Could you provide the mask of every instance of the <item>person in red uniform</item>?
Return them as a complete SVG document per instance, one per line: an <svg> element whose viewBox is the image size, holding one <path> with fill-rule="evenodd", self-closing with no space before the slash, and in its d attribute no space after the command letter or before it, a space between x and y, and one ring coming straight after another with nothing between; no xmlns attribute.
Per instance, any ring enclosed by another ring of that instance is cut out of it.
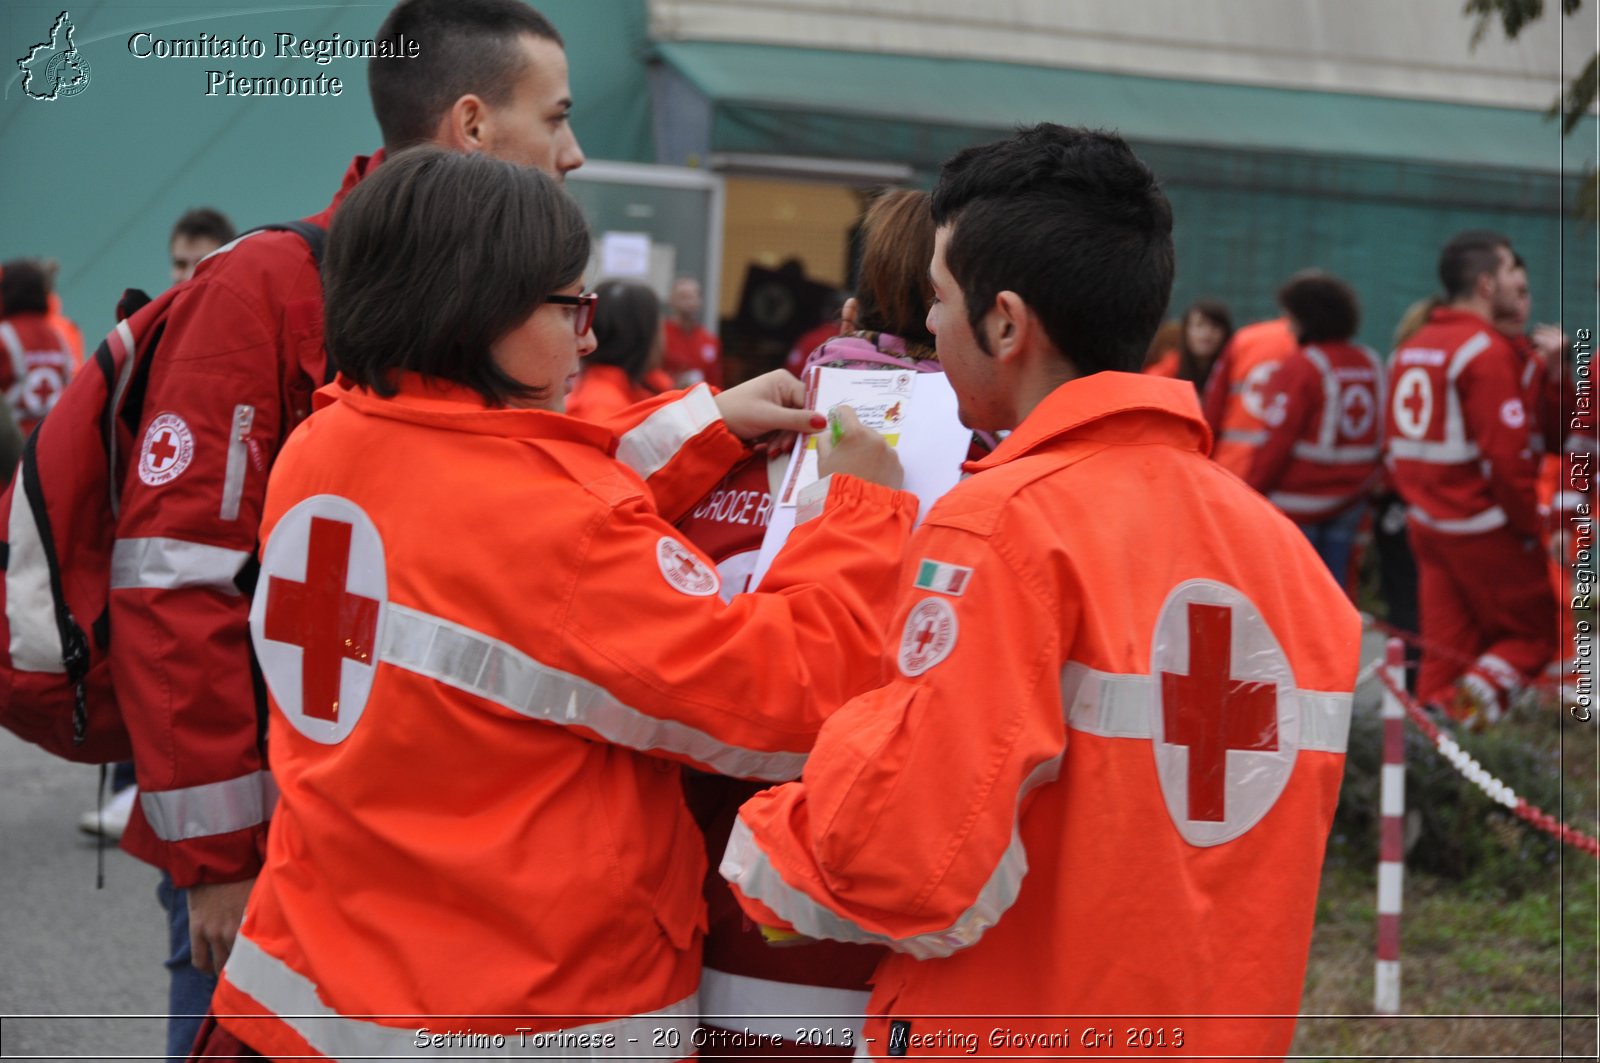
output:
<svg viewBox="0 0 1600 1063"><path fill-rule="evenodd" d="M1212 369L1203 393L1204 413L1216 439L1211 457L1240 478L1246 476L1258 448L1265 442L1267 434L1265 395L1267 385L1281 363L1298 349L1298 343L1286 318L1282 317L1245 326L1234 333Z"/></svg>
<svg viewBox="0 0 1600 1063"><path fill-rule="evenodd" d="M1142 370L1148 374L1191 381L1201 395L1219 357L1233 334L1232 318L1227 306L1219 300L1202 297L1188 307L1181 321L1177 346L1167 350Z"/></svg>
<svg viewBox="0 0 1600 1063"><path fill-rule="evenodd" d="M566 413L588 420L601 420L673 388L672 380L660 369L662 341L660 302L649 286L634 281L614 280L599 284L594 292L598 298L594 328L596 347L584 360L583 367L571 392L566 397Z"/></svg>
<svg viewBox="0 0 1600 1063"><path fill-rule="evenodd" d="M704 850L681 795L677 764L767 780L793 778L823 717L874 679L890 593L917 508L887 442L859 424L820 457L819 511L780 552L763 592L723 603L712 563L673 531L642 476L614 456L630 449L692 447L699 456L677 474L702 492L747 451L743 440L819 427L797 380L780 370L713 397L705 385L668 398L624 436L562 414L565 385L591 346L592 295L581 292L590 239L579 204L543 172L501 160L420 146L397 154L351 194L330 229L325 266L327 347L342 371L280 453L263 508L261 582L249 623L271 702L272 772L281 792L263 868L213 1002L218 1024L270 1059L433 1056L429 1049L539 1049L592 1058L688 1058L698 1012ZM440 275L462 279L454 293L433 286Z"/></svg>
<svg viewBox="0 0 1600 1063"><path fill-rule="evenodd" d="M0 385L21 435L25 438L53 406L77 367L68 339L48 318L50 282L47 270L37 260L19 259L0 265Z"/></svg>
<svg viewBox="0 0 1600 1063"><path fill-rule="evenodd" d="M1556 603L1544 574L1535 491L1536 465L1531 446L1530 417L1518 374L1519 356L1491 322L1515 309L1515 258L1508 240L1497 233L1475 230L1456 235L1442 250L1438 267L1446 298L1390 360L1386 455L1393 483L1408 506L1410 539L1418 562L1422 651L1417 693L1475 727L1494 722L1502 716L1513 693L1542 670L1556 649Z"/></svg>
<svg viewBox="0 0 1600 1063"><path fill-rule="evenodd" d="M934 189L931 331L966 425L1011 433L931 510L910 543L883 663L885 685L851 701L826 721L800 781L765 791L742 807L721 866L749 916L777 933L884 944L860 1049L862 1056L1087 1055L1281 1056L1290 1046L1309 947L1321 861L1340 788L1361 622L1302 534L1264 499L1206 458L1210 440L1191 385L1137 372L1171 291L1171 209L1149 170L1115 134L1043 125L951 158ZM1085 1028L1114 1029L1115 1048L1081 1037ZM1148 1040L1127 1040L1130 1015Z"/></svg>
<svg viewBox="0 0 1600 1063"><path fill-rule="evenodd" d="M727 883L711 868L705 883L708 923L700 996L706 1032L703 1054L753 1058L779 1056L851 1057L868 997L868 979L882 956L880 947L837 942L818 942L795 948L772 948L742 912ZM938 372L938 364L924 318L931 291L927 270L934 236L928 194L914 190L891 190L876 199L862 220L860 285L845 309L847 331L825 339L810 355L809 364L855 369L909 368L919 372ZM786 468L784 451L771 478L767 456L759 454L739 465L677 527L716 562L728 596L743 590L763 540L774 494L770 485ZM693 772L685 780L686 797L705 835L708 853L722 852L740 805L760 790L762 784ZM804 1015L828 1016L827 1033L801 1042L795 1030L815 1026L793 1019Z"/></svg>
<svg viewBox="0 0 1600 1063"><path fill-rule="evenodd" d="M723 381L720 340L700 323L704 305L700 282L692 277L678 277L673 285L668 300L669 315L663 326L664 343L663 368L678 386L688 386L702 381L719 388Z"/></svg>
<svg viewBox="0 0 1600 1063"><path fill-rule="evenodd" d="M195 1040L194 997L203 1001L211 989L188 987L189 979L216 971L228 956L252 881L260 870L274 795L259 734L265 696L258 694L247 629L262 503L281 441L309 412L312 392L331 375L322 343L323 313L319 271L307 244L293 232L255 232L205 260L174 302L143 405L148 414L124 489L113 564L111 665L132 742L140 795L121 847L162 870L179 891L162 890L170 921L174 1000L167 1055L180 1060ZM387 152L426 141L464 152L482 152L560 174L580 166L584 156L567 120L572 103L561 36L538 12L516 0L405 0L389 14L376 36L418 41L417 58L372 59L368 69L374 108ZM326 227L349 191L381 163L383 152L354 159L330 205L307 220Z"/></svg>
<svg viewBox="0 0 1600 1063"><path fill-rule="evenodd" d="M1245 481L1262 493L1301 527L1341 586L1345 585L1350 554L1368 494L1381 478L1383 375L1376 353L1352 342L1360 319L1356 295L1342 280L1315 269L1296 274L1276 295L1301 346L1285 360L1268 383L1265 397L1267 438L1255 456Z"/></svg>

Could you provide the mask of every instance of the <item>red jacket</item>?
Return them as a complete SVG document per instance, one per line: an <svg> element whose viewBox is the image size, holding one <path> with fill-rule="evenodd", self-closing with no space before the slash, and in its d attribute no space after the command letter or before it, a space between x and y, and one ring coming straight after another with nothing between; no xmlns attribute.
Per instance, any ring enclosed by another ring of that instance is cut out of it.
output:
<svg viewBox="0 0 1600 1063"><path fill-rule="evenodd" d="M414 1055L419 1028L505 1037L510 1048L593 1047L573 1040L519 1045L519 1028L557 1038L612 1036L609 1056L691 1056L703 919L704 846L680 796L678 763L768 781L795 777L823 716L872 681L898 562L916 512L915 497L840 476L826 484L822 516L799 527L760 592L723 603L709 562L662 519L642 478L612 455L643 447L699 453L682 471L683 488L699 495L745 450L723 425L706 387L673 397L630 438L547 410L489 410L473 391L404 374L393 399L338 385L283 449L263 510L261 579L250 626L272 702L273 773L283 791L263 869L213 1004L222 1024L267 1057L393 1058Z"/></svg>
<svg viewBox="0 0 1600 1063"><path fill-rule="evenodd" d="M141 797L121 843L129 852L168 871L178 886L244 880L259 872L274 794L259 737L264 710L246 628L262 505L269 473L285 437L309 413L312 393L326 378L320 278L311 252L299 235L258 231L208 256L174 302L147 389L140 461L124 487L110 606L114 639L111 662L133 749ZM354 159L332 204L309 220L326 227L344 196L380 161L378 157Z"/></svg>
<svg viewBox="0 0 1600 1063"><path fill-rule="evenodd" d="M1299 524L1324 521L1362 499L1381 474L1382 412L1384 408L1383 373L1377 357L1370 349L1345 343L1321 343L1302 348L1285 360L1269 382L1265 395L1267 437L1255 456L1245 480Z"/></svg>
<svg viewBox="0 0 1600 1063"><path fill-rule="evenodd" d="M1532 451L1529 415L1518 374L1519 363L1511 344L1483 318L1464 310L1443 306L1433 311L1426 324L1396 350L1389 364L1389 414L1386 427L1386 458L1394 485L1408 505L1411 519L1446 534L1471 534L1508 526L1521 536L1535 536L1539 525L1535 496L1537 469Z"/></svg>
<svg viewBox="0 0 1600 1063"><path fill-rule="evenodd" d="M591 363L585 365L571 392L566 396L565 411L568 415L591 421L600 421L673 388L672 380L658 369L647 373L643 384L634 384L619 366Z"/></svg>
<svg viewBox="0 0 1600 1063"><path fill-rule="evenodd" d="M722 386L723 378L720 340L708 330L698 324L693 330L685 330L674 320L669 318L663 322L664 346L662 368L675 379L692 383L702 380L716 388Z"/></svg>
<svg viewBox="0 0 1600 1063"><path fill-rule="evenodd" d="M54 325L47 314L21 313L0 320L0 388L11 407L18 429L25 438L54 404L80 361L73 354L69 339Z"/></svg>
<svg viewBox="0 0 1600 1063"><path fill-rule="evenodd" d="M764 792L743 807L721 867L754 919L811 936L887 944L892 951L875 976L864 1050L881 1059L900 1037L912 1055L959 1055L948 1036L971 1037L986 1055L1105 1055L1079 1038L1085 1026L1116 1029L1115 1056L1155 1046L1124 1041L1128 1026L1161 1028L1164 1052L1198 1057L1281 1056L1290 1046L1310 942L1321 863L1339 792L1359 649L1360 619L1303 535L1258 495L1204 457L1209 440L1189 383L1106 371L1060 385L962 483L936 503L911 541L883 665L887 685L853 700L826 721L800 781ZM1162 519L1150 520L1150 484L1161 483Z"/></svg>
<svg viewBox="0 0 1600 1063"><path fill-rule="evenodd" d="M1203 397L1205 416L1215 439L1211 458L1241 478L1247 474L1256 450L1265 442L1267 433L1265 391L1278 366L1299 347L1284 317L1247 326L1233 334L1208 378Z"/></svg>

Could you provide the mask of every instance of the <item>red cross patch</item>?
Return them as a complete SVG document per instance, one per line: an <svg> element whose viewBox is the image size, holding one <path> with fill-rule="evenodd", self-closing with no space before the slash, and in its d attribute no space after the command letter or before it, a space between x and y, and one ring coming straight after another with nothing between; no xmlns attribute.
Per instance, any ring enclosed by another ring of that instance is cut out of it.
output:
<svg viewBox="0 0 1600 1063"><path fill-rule="evenodd" d="M898 657L899 668L908 678L921 675L948 657L956 644L958 633L958 624L955 611L947 599L930 597L919 602L909 611L903 628Z"/></svg>
<svg viewBox="0 0 1600 1063"><path fill-rule="evenodd" d="M716 595L720 589L721 583L716 570L705 563L692 549L670 536L663 536L658 540L657 551L658 564L664 577L673 588L687 595L705 597Z"/></svg>
<svg viewBox="0 0 1600 1063"><path fill-rule="evenodd" d="M302 501L283 516L273 530L262 559L261 573L250 616L251 633L266 682L281 713L298 732L317 742L334 745L348 737L361 718L372 687L383 630L387 592L384 546L371 517L351 501L337 496L319 495Z"/></svg>
<svg viewBox="0 0 1600 1063"><path fill-rule="evenodd" d="M194 437L185 421L174 413L161 413L151 421L144 436L138 462L138 473L141 481L150 486L159 486L173 480L189 467L194 457Z"/></svg>
<svg viewBox="0 0 1600 1063"><path fill-rule="evenodd" d="M32 418L41 418L52 409L64 385L63 373L59 368L49 365L36 365L29 368L21 395L23 406Z"/></svg>
<svg viewBox="0 0 1600 1063"><path fill-rule="evenodd" d="M1406 438L1415 440L1422 439L1426 433L1432 419L1433 405L1433 387L1428 371L1420 367L1413 367L1406 370L1400 375L1394 392L1392 413L1395 425Z"/></svg>
<svg viewBox="0 0 1600 1063"><path fill-rule="evenodd" d="M1372 390L1364 384L1350 384L1345 387L1341 396L1340 434L1347 440L1359 440L1365 436L1374 423L1376 402Z"/></svg>
<svg viewBox="0 0 1600 1063"><path fill-rule="evenodd" d="M1243 835L1266 815L1286 787L1300 746L1300 722L1294 677L1285 652L1255 605L1239 590L1214 580L1191 580L1181 584L1168 595L1156 622L1151 655L1157 702L1152 711L1152 736L1161 787L1169 812L1182 838L1199 847L1220 844Z"/></svg>
<svg viewBox="0 0 1600 1063"><path fill-rule="evenodd" d="M1247 373L1241 384L1241 404L1248 413L1259 420L1266 421L1268 384L1281 363L1277 360L1270 360L1259 363Z"/></svg>

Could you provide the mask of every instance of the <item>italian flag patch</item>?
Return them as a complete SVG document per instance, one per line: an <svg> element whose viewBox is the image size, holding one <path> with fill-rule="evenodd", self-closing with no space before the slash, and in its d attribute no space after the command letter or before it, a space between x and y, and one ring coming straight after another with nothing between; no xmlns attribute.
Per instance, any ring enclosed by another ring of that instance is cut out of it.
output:
<svg viewBox="0 0 1600 1063"><path fill-rule="evenodd" d="M972 574L971 568L923 558L920 563L914 585L918 588L956 596L963 595Z"/></svg>

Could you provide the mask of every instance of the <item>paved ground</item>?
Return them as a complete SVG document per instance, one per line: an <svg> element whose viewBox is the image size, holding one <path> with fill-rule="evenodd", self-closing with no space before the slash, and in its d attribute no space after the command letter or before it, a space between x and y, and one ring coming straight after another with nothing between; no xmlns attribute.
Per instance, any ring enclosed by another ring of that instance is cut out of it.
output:
<svg viewBox="0 0 1600 1063"><path fill-rule="evenodd" d="M0 729L0 1058L99 1060L164 1058L165 917L155 897L157 872L114 848L105 851L105 889L97 890L94 840L76 830L77 815L95 806L99 769L60 761Z"/></svg>

